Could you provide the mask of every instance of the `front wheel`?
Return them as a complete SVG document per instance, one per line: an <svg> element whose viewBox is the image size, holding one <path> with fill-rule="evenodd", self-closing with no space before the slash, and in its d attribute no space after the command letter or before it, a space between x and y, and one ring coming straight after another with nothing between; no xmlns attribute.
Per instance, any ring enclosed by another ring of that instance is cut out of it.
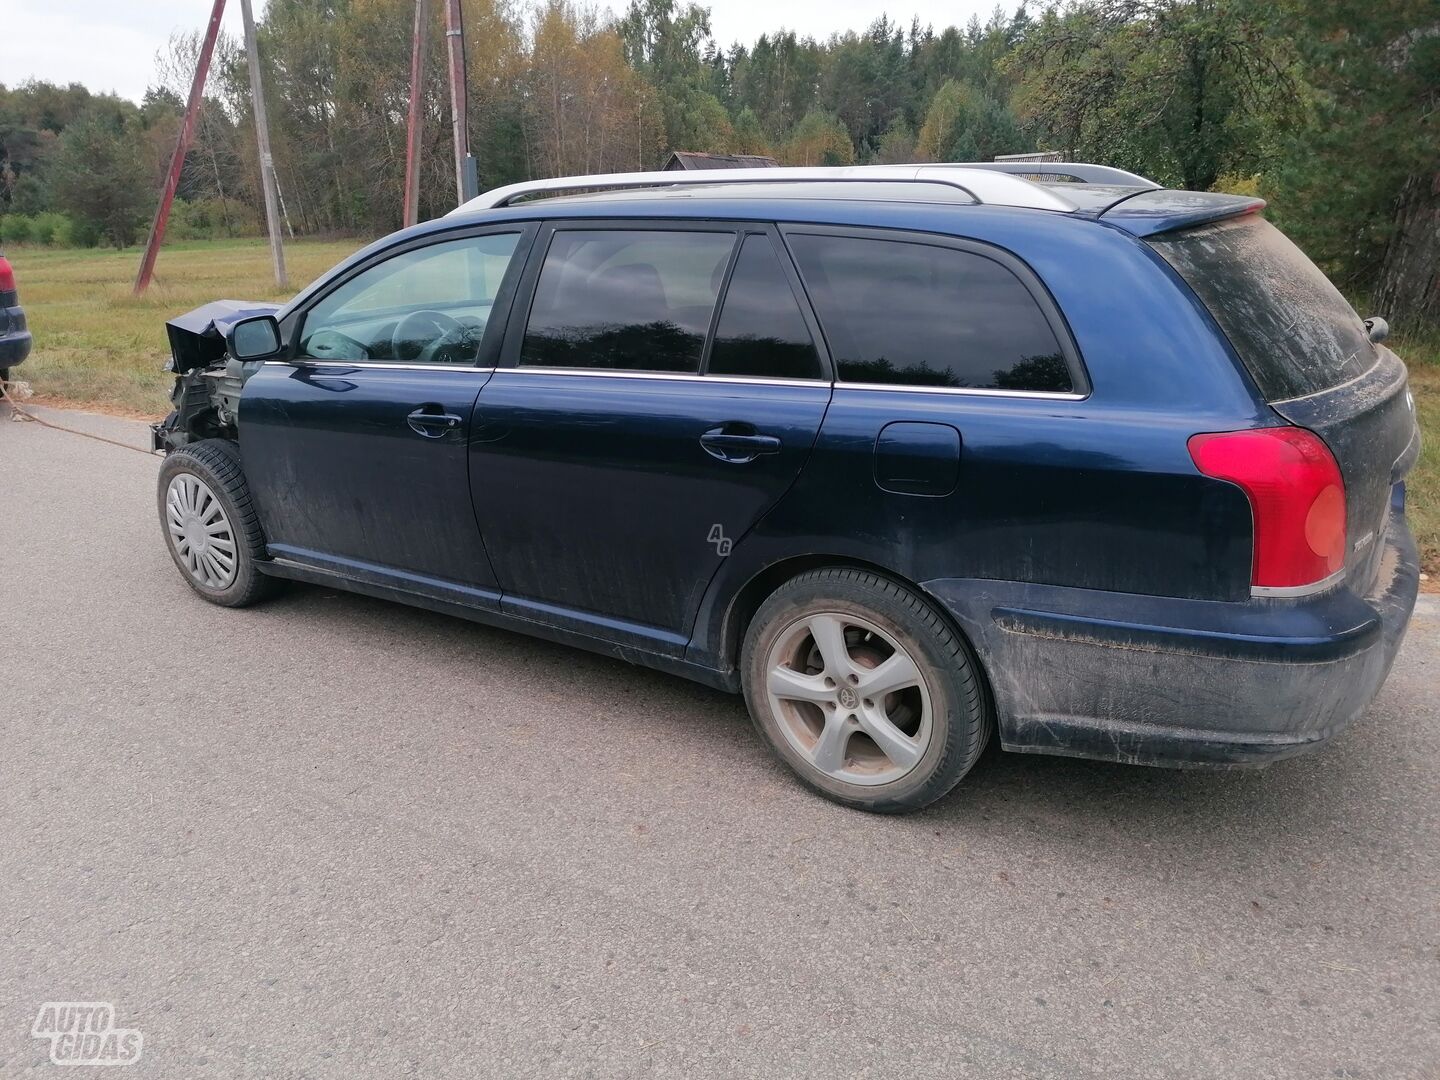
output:
<svg viewBox="0 0 1440 1080"><path fill-rule="evenodd" d="M158 504L164 537L173 560L192 589L208 601L223 606L243 608L273 593L279 582L259 571L257 564L265 555L264 539L241 468L238 446L228 440L208 439L186 445L168 454L159 471Z"/></svg>
<svg viewBox="0 0 1440 1080"><path fill-rule="evenodd" d="M781 587L760 607L746 634L742 659L744 691L752 718L774 750L808 786L839 803L874 812L903 812L919 809L948 793L971 768L985 746L992 723L976 662L964 642L926 600L894 582L864 571L833 569L804 573Z"/></svg>

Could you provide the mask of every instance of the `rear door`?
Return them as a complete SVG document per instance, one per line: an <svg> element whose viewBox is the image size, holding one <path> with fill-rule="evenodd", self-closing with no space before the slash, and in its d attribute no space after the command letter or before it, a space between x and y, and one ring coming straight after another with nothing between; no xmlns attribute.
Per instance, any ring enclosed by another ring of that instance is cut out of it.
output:
<svg viewBox="0 0 1440 1080"><path fill-rule="evenodd" d="M529 618L674 655L683 651L703 590L730 549L793 483L810 451L830 397L830 384L790 271L769 228L710 224L582 222L555 227L542 234L517 309L506 344L507 357L479 397L471 474L477 508L507 609Z"/></svg>
<svg viewBox="0 0 1440 1080"><path fill-rule="evenodd" d="M1419 434L1404 366L1389 349L1370 343L1367 326L1319 269L1276 228L1257 215L1251 214L1149 238L1149 243L1183 277L1214 316L1271 407L1286 420L1315 432L1326 442L1342 470L1347 494L1347 538L1346 579L1351 588L1364 595L1378 574L1389 508L1400 501L1398 485L1419 454Z"/></svg>
<svg viewBox="0 0 1440 1080"><path fill-rule="evenodd" d="M239 431L245 467L273 556L461 602L498 604L498 590L470 502L468 446L473 405L491 372L503 338L505 317L535 227L515 226L425 238L379 257L336 282L300 313L293 358L266 363L246 384L241 401Z"/></svg>

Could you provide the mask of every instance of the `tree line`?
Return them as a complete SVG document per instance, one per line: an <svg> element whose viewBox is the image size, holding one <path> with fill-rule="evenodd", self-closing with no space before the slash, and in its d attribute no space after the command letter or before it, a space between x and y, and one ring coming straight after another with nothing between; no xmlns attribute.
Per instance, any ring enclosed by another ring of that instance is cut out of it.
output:
<svg viewBox="0 0 1440 1080"><path fill-rule="evenodd" d="M943 28L878 18L868 27L819 40L784 30L724 46L711 33L708 9L676 0L633 0L619 17L562 0L464 0L471 138L484 188L531 177L656 168L671 149L770 155L787 165L979 160L1038 149L1129 168L1169 186L1259 193L1271 201L1271 216L1348 289L1376 294L1377 310L1440 321L1440 135L1440 18L1431 0L1068 0ZM381 233L400 223L413 0L269 0L258 35L286 228L295 233ZM177 127L199 43L199 31L172 37L141 103L38 82L0 91L0 240L131 243L150 214ZM221 38L194 147L186 160L172 235L237 235L259 230L261 199L244 57L235 42ZM452 208L454 187L442 22L438 14L429 29L420 214L433 217Z"/></svg>

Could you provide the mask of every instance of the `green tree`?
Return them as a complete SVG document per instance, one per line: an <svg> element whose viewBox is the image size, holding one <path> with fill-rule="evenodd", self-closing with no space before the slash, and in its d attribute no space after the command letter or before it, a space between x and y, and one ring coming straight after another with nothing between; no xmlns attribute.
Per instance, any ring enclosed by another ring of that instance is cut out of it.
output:
<svg viewBox="0 0 1440 1080"><path fill-rule="evenodd" d="M1371 297L1373 308L1397 324L1440 321L1440 98L1440 12L1431 0L1397 0L1381 5L1344 0L1318 5L1294 1L1286 9L1279 29L1297 44L1311 91L1302 120L1280 129L1275 163L1264 174L1262 188L1283 227L1342 283Z"/></svg>
<svg viewBox="0 0 1440 1080"><path fill-rule="evenodd" d="M804 117L791 133L784 146L782 154L785 164L801 166L835 166L852 164L855 159L855 149L845 126L836 115L814 109Z"/></svg>
<svg viewBox="0 0 1440 1080"><path fill-rule="evenodd" d="M873 164L897 164L910 163L918 160L916 135L903 118L897 118L885 132L872 159Z"/></svg>
<svg viewBox="0 0 1440 1080"><path fill-rule="evenodd" d="M713 84L712 71L705 58L710 36L708 9L692 4L681 7L673 0L633 0L617 26L627 63L659 91L668 146L673 150L720 151L722 147L696 141L715 138L727 144L731 136L728 114L722 123L712 103L724 114L724 106L709 92Z"/></svg>
<svg viewBox="0 0 1440 1080"><path fill-rule="evenodd" d="M751 108L742 108L736 117L733 125L734 135L733 149L735 153L748 154L771 155L771 146L758 117Z"/></svg>
<svg viewBox="0 0 1440 1080"><path fill-rule="evenodd" d="M68 125L61 136L50 170L51 199L54 205L119 248L132 244L155 195L148 170L140 153L134 125L127 124L124 112L113 104L99 104Z"/></svg>
<svg viewBox="0 0 1440 1080"><path fill-rule="evenodd" d="M1256 0L1081 0L1064 8L1053 8L1026 30L1022 41L1001 67L1021 80L1016 101L1021 118L1032 125L1041 142L1076 160L1097 160L1149 173L1157 179L1190 189L1209 190L1223 173L1253 173L1265 158L1267 126L1284 125L1298 102L1293 45L1277 32Z"/></svg>
<svg viewBox="0 0 1440 1080"><path fill-rule="evenodd" d="M990 161L998 154L1024 152L1030 145L1024 138L1014 118L1005 107L980 90L952 80L944 84L931 102L916 144L916 155L926 161Z"/></svg>
<svg viewBox="0 0 1440 1080"><path fill-rule="evenodd" d="M725 106L712 94L694 87L689 86L679 89L667 113L670 125L668 135L672 149L696 150L702 152L727 153L735 151L735 130Z"/></svg>

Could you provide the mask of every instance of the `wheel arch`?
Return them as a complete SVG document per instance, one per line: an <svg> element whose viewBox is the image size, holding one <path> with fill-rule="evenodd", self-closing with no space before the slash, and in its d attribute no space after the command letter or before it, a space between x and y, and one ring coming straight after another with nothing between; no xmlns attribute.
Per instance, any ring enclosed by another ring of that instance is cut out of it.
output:
<svg viewBox="0 0 1440 1080"><path fill-rule="evenodd" d="M769 564L750 576L734 594L726 606L719 629L718 653L723 666L738 672L741 644L752 619L766 599L787 582L807 572L824 569L855 569L882 577L923 597L965 646L976 668L983 696L993 711L995 701L989 673L984 657L970 635L948 608L920 584L885 566L854 556L820 553L809 553L790 556Z"/></svg>

